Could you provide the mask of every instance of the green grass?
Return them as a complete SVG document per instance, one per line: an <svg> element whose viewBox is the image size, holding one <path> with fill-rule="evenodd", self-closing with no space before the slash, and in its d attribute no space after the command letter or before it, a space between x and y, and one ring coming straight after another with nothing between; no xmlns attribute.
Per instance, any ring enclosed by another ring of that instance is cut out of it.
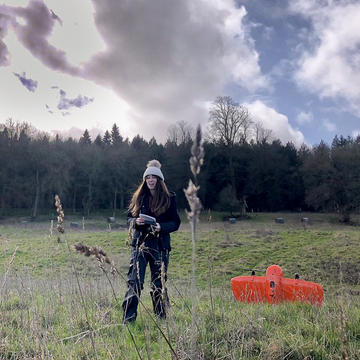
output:
<svg viewBox="0 0 360 360"><path fill-rule="evenodd" d="M191 250L189 227L184 221L180 231L172 236L172 250L170 259L168 288L172 304L170 319L159 323L181 359L342 359L360 359L360 260L360 233L358 228L337 224L326 215L306 214L312 221L305 229L299 220L305 214L255 214L251 219L238 221L234 225L227 222L208 222L208 213L203 213L199 227L196 246L197 258L196 262L198 291L196 302L197 329L193 330L190 311L192 300L190 292ZM23 223L17 218L3 220L0 224L0 309L0 359L93 359L94 355L89 336L84 307L88 313L91 326L95 331L95 343L98 359L138 359L128 331L121 323L121 304L125 289L124 281L118 276L111 278L117 298L113 297L109 284L94 260L68 251L65 240L70 244L81 242L102 247L116 264L122 274L126 275L130 250L125 244L128 232L118 229L110 232L106 222L101 216L86 220L85 232L81 226L76 229L67 228L66 235L58 243L56 234L49 236L50 221ZM321 307L304 304L283 304L275 306L264 304L243 304L233 301L229 279L235 276L249 274L252 269L259 269L258 275L262 275L270 264L278 264L283 268L286 278L299 273L302 279L322 283L325 291L325 301ZM171 353L167 344L144 309L140 309L139 319L130 328L143 359L171 359ZM78 274L86 305L81 303L77 282L71 265L72 261ZM147 307L151 307L147 277L142 299ZM285 217L285 224L274 224L274 217ZM9 266L10 258L17 248L14 262ZM212 219L223 218L222 214L214 213ZM6 283L3 275L7 272Z"/></svg>

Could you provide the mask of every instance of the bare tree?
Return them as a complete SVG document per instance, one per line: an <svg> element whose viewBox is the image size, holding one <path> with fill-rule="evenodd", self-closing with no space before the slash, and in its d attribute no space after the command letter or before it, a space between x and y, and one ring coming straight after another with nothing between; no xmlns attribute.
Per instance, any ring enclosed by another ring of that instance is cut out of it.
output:
<svg viewBox="0 0 360 360"><path fill-rule="evenodd" d="M250 133L252 122L247 108L237 103L229 96L218 96L215 100L210 110L210 137L213 141L222 143L226 146L231 147L237 143L243 143L247 141Z"/></svg>
<svg viewBox="0 0 360 360"><path fill-rule="evenodd" d="M265 128L261 122L257 121L253 123L254 139L257 144L261 143L265 143L268 142L272 140L272 130L268 129Z"/></svg>
<svg viewBox="0 0 360 360"><path fill-rule="evenodd" d="M178 145L183 144L190 142L193 136L194 130L191 125L189 125L186 121L182 120L181 120L176 123L177 124L170 125L167 132L168 134L168 141L175 143Z"/></svg>
<svg viewBox="0 0 360 360"><path fill-rule="evenodd" d="M26 135L33 138L37 135L41 135L42 133L30 124L26 122L22 122L14 121L12 118L8 118L4 124L0 124L0 131L4 131L6 129L9 139L13 140L17 140L19 139L21 135Z"/></svg>
<svg viewBox="0 0 360 360"><path fill-rule="evenodd" d="M233 159L233 149L234 145L247 142L251 132L252 121L247 108L237 103L229 96L218 96L213 103L209 113L209 136L212 141L222 144L227 148L228 163L229 175L231 186L229 189L234 199L237 200L235 174Z"/></svg>

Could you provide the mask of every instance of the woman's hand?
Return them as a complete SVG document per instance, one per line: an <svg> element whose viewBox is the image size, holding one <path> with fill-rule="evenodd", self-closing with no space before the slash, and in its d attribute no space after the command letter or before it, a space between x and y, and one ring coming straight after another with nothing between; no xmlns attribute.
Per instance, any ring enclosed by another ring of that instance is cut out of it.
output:
<svg viewBox="0 0 360 360"><path fill-rule="evenodd" d="M160 232L161 228L160 224L158 223L155 224L157 225L152 225L152 227L153 231Z"/></svg>
<svg viewBox="0 0 360 360"><path fill-rule="evenodd" d="M144 225L145 224L145 220L142 218L138 217L137 219L136 217L136 225Z"/></svg>

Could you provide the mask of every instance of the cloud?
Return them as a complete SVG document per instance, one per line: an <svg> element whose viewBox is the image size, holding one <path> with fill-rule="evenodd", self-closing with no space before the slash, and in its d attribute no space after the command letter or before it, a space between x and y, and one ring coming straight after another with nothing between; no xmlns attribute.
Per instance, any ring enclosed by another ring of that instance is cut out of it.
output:
<svg viewBox="0 0 360 360"><path fill-rule="evenodd" d="M324 120L323 121L323 125L329 133L330 132L335 132L337 129L336 124L326 119Z"/></svg>
<svg viewBox="0 0 360 360"><path fill-rule="evenodd" d="M344 1L328 1L296 0L291 2L290 8L293 13L302 15L310 21L313 29L308 38L308 51L304 51L297 64L298 68L295 78L299 85L323 98L344 99L354 113L358 116L360 115L360 66L360 36L360 3L354 0Z"/></svg>
<svg viewBox="0 0 360 360"><path fill-rule="evenodd" d="M18 77L21 82L29 91L33 92L36 90L38 83L37 81L31 79L27 79L26 76L25 72L23 72L23 75L17 74L19 73L14 73L15 76Z"/></svg>
<svg viewBox="0 0 360 360"><path fill-rule="evenodd" d="M279 113L274 109L268 106L260 100L256 100L255 102L249 103L245 103L244 106L248 108L251 118L258 122L262 124L264 128L272 130L273 137L280 139L284 143L291 142L298 147L304 143L304 136L301 131L293 128L289 122L287 117L283 114Z"/></svg>
<svg viewBox="0 0 360 360"><path fill-rule="evenodd" d="M67 60L65 52L55 47L49 43L48 38L51 34L56 20L59 21L54 13L48 9L42 0L30 0L28 7L22 7L0 6L0 19L6 17L9 21L4 22L5 26L3 31L7 31L10 25L21 43L37 58L44 64L50 68L56 70L73 75L79 75L80 71L79 69L70 65ZM2 57L1 54L4 50L4 45L0 43L0 65Z"/></svg>
<svg viewBox="0 0 360 360"><path fill-rule="evenodd" d="M81 49L85 43L92 43L92 39L82 38L83 42L75 46L78 40L69 36L67 41L57 39L69 28L69 12L60 6L51 11L42 0L31 0L26 7L2 6L11 22L7 22L7 29L12 29L21 43L39 60L49 68L59 72L81 77L116 92L120 104L126 109L126 118L123 118L124 128L132 135L140 132L146 138L150 138L156 132L158 140L164 141L168 126L182 120L191 123L207 123L208 111L201 104L214 100L216 96L223 94L225 86L230 83L242 88L246 94L269 88L269 81L262 73L259 64L259 55L255 48L255 43L250 34L251 24L246 20L247 12L244 6L238 6L234 0L187 0L179 1L157 0L153 1L133 0L92 0L95 22L104 44L99 52L89 60L82 59L81 68L72 66L70 62L70 50L66 53L63 49ZM66 100L58 106L69 106ZM63 26L59 27L60 19L63 20ZM92 17L87 17L85 21L92 21Z"/></svg>
<svg viewBox="0 0 360 360"><path fill-rule="evenodd" d="M0 37L0 66L4 66L9 64L9 53L7 48L4 42L3 42Z"/></svg>
<svg viewBox="0 0 360 360"><path fill-rule="evenodd" d="M307 124L312 122L313 118L313 116L312 112L305 112L301 111L297 116L296 121L301 125Z"/></svg>
<svg viewBox="0 0 360 360"><path fill-rule="evenodd" d="M6 45L2 39L6 36L7 32L8 24L10 20L10 18L5 12L5 7L0 5L0 66L4 66L9 65L10 61L9 60L9 53L8 49Z"/></svg>
<svg viewBox="0 0 360 360"><path fill-rule="evenodd" d="M89 98L85 96L78 95L76 98L72 99L66 98L66 93L64 90L60 89L60 99L59 103L56 107L60 110L66 110L72 107L75 107L80 108L88 104L94 100L93 98ZM68 112L62 112L62 115L65 116L69 114Z"/></svg>
<svg viewBox="0 0 360 360"><path fill-rule="evenodd" d="M221 95L226 84L233 82L250 92L269 86L267 80L262 74L258 63L259 59L245 22L246 11L244 7L239 7L231 0L170 1L166 0L147 1L137 0L93 0L97 27L107 45L106 50L96 55L87 65L84 71L84 76L116 91L119 97L125 101L131 110L129 114L134 128L146 137L153 135L156 128L159 137L166 134L167 126L181 120L206 123L209 114L198 104L204 101L212 101L217 95Z"/></svg>

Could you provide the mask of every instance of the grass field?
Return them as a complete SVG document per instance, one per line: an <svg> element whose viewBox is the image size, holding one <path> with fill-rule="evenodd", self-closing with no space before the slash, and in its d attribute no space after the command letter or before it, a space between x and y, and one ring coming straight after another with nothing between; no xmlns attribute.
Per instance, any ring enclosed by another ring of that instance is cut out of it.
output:
<svg viewBox="0 0 360 360"><path fill-rule="evenodd" d="M142 297L145 307L141 307L137 323L127 327L121 324L121 304L126 285L120 275L106 277L95 260L69 251L68 246L80 241L90 246L99 245L116 264L120 274L126 275L129 258L129 249L126 245L127 231L116 225L110 230L105 218L100 216L84 220L84 231L81 217L66 218L66 233L58 239L58 232L50 233L50 222L47 217L33 223L14 217L0 220L0 359L235 359L360 359L360 227L337 224L336 216L324 214L253 214L250 219L238 221L234 224L222 220L222 215L203 212L198 228L196 247L197 291L195 298L191 292L191 253L190 228L184 219L181 229L172 236L172 247L168 278L168 288L172 306L167 320L157 323L164 334L159 331L146 309L151 309L148 279ZM230 281L233 276L250 274L251 269L258 269L258 275L263 275L270 264L279 264L288 278L299 272L301 279L319 282L324 286L325 300L322 307L313 307L307 304L257 305L236 303L232 296ZM275 217L284 217L285 224L274 223ZM310 223L305 225L300 222L301 217L310 217ZM77 222L78 228L70 227L70 222ZM196 320L194 324L191 308Z"/></svg>

